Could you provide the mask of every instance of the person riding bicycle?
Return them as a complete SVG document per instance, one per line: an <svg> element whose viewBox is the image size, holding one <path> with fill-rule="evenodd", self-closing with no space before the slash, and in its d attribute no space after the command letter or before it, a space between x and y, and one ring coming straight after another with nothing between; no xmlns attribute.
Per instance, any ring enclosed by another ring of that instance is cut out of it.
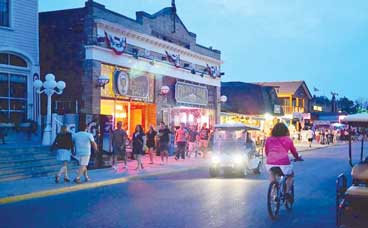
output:
<svg viewBox="0 0 368 228"><path fill-rule="evenodd" d="M294 172L293 171L292 165L289 158L288 153L290 151L296 160L302 160L297 152L293 142L290 137L289 131L287 127L284 123L278 123L272 128L271 136L267 138L265 145L266 161L266 168L269 172L270 176L270 183L276 180L275 174L270 169L274 167L279 167L284 174L289 176L286 182L287 187L286 191L288 194L293 183Z"/></svg>

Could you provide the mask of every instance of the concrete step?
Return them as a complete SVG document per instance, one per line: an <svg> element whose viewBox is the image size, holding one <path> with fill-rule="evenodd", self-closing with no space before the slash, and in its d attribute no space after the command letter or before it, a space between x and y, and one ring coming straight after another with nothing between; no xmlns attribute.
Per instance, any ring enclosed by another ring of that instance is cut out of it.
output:
<svg viewBox="0 0 368 228"><path fill-rule="evenodd" d="M33 176L54 175L61 168L61 164L55 164L57 165L41 166L36 166L29 168L10 169L4 170L0 170L0 180L5 179L11 177ZM68 166L68 170L75 170L79 167L74 163L69 165Z"/></svg>
<svg viewBox="0 0 368 228"><path fill-rule="evenodd" d="M0 158L0 166L1 168L2 164L12 163L23 162L39 160L56 159L56 155L42 154L37 154L33 155L28 155L10 156L4 158Z"/></svg>
<svg viewBox="0 0 368 228"><path fill-rule="evenodd" d="M14 163L4 164L0 165L0 174L2 170L16 169L26 169L36 167L44 166L44 167L56 165L61 165L62 163L54 158L50 158L52 159L42 160L37 160L20 162Z"/></svg>

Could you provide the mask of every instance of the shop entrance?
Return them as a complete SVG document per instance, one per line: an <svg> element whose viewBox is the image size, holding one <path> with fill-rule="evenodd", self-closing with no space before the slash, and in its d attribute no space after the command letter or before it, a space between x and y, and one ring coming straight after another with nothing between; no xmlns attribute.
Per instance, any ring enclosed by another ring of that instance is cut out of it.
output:
<svg viewBox="0 0 368 228"><path fill-rule="evenodd" d="M151 124L152 125L156 126L156 106L155 104L139 102L132 102L119 100L101 99L101 115L112 115L114 118L114 126L120 120L123 124L123 128L127 130L128 134L129 135L133 134L136 125L141 124L146 132Z"/></svg>

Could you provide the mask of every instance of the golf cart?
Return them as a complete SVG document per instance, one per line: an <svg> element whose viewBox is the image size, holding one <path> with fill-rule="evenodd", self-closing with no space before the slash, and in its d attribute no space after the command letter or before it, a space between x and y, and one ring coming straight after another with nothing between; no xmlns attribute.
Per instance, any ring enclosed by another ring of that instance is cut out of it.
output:
<svg viewBox="0 0 368 228"><path fill-rule="evenodd" d="M215 125L213 143L213 151L209 171L210 177L217 177L223 172L225 176L233 174L243 176L252 173L259 174L262 162L256 152L256 148L254 142L250 141L246 142L247 134L249 130L261 130L258 128L249 126L239 123L232 124L219 124Z"/></svg>
<svg viewBox="0 0 368 228"><path fill-rule="evenodd" d="M347 177L343 174L339 175L336 182L336 223L338 227L368 227L368 157L364 157L364 149L365 129L368 128L368 114L356 114L352 115L348 115L343 121L348 125L350 133L353 127L362 129L360 149L359 162L353 163L352 140L351 134L349 134L349 163L352 168L351 175L352 179L352 183L350 187L347 187Z"/></svg>

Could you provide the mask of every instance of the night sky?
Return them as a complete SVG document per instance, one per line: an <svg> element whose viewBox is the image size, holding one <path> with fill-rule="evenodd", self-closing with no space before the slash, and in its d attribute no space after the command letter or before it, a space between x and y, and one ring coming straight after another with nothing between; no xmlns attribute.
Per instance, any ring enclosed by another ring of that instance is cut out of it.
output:
<svg viewBox="0 0 368 228"><path fill-rule="evenodd" d="M330 95L331 91L337 92L341 95L354 99L368 96L363 92L368 84L367 72L368 46L368 1L364 0L347 1L343 0L275 0L271 1L261 0L176 0L177 13L189 30L197 34L197 43L207 46L211 46L222 51L222 58L225 62L222 69L227 74L223 77L223 81L243 81L247 82L266 81L305 80L311 91L315 87L320 90L316 95ZM171 4L171 0L96 0L107 8L135 19L135 11L145 11L149 13L154 13ZM85 0L39 0L39 11L47 11L70 8L83 7Z"/></svg>

